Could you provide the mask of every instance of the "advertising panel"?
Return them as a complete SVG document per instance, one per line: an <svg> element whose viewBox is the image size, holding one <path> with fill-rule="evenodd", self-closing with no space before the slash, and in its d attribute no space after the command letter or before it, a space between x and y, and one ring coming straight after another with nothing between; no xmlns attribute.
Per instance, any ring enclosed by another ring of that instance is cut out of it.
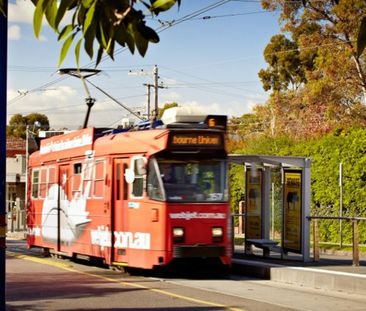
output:
<svg viewBox="0 0 366 311"><path fill-rule="evenodd" d="M297 253L301 253L301 243L302 235L301 237L302 219L302 172L294 170L284 170L284 196L283 200L284 226L284 250L293 252Z"/></svg>
<svg viewBox="0 0 366 311"><path fill-rule="evenodd" d="M246 239L262 239L262 178L263 171L260 169L252 170L247 168L246 175L246 212L245 235Z"/></svg>

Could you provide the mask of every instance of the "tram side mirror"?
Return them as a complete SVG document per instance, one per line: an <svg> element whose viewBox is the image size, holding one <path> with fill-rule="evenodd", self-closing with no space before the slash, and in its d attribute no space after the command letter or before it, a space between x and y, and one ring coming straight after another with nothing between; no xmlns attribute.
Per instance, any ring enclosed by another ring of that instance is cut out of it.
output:
<svg viewBox="0 0 366 311"><path fill-rule="evenodd" d="M145 163L143 158L140 158L135 160L135 170L137 175L145 175L146 173Z"/></svg>
<svg viewBox="0 0 366 311"><path fill-rule="evenodd" d="M128 184L132 184L134 182L135 178L135 174L133 170L127 168L125 171L124 177L125 175L125 180Z"/></svg>

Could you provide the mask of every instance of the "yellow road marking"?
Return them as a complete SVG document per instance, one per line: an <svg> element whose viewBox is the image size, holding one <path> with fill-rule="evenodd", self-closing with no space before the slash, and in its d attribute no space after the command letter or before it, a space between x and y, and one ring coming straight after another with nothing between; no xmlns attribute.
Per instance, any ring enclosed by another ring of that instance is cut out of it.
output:
<svg viewBox="0 0 366 311"><path fill-rule="evenodd" d="M224 308L228 310L235 311L244 311L244 309L235 308L225 305L217 303L214 303L207 301L186 296L173 293L163 290L152 288L136 283L125 282L113 279L109 277L98 275L91 273L77 270L71 267L73 265L51 261L45 258L34 257L26 255L18 254L13 252L7 251L7 255L21 259L31 261L37 263L44 264L55 267L72 272L94 277L105 280L111 282L127 286L148 290L164 295L192 302L215 307Z"/></svg>
<svg viewBox="0 0 366 311"><path fill-rule="evenodd" d="M6 254L12 257L17 257L15 258L31 261L36 263L45 264L59 268L66 270L68 270L74 272L74 271L77 272L77 270L73 269L72 270L72 265L64 263L58 262L53 262L48 260L44 258L35 257L26 255L20 254L14 252L6 251Z"/></svg>

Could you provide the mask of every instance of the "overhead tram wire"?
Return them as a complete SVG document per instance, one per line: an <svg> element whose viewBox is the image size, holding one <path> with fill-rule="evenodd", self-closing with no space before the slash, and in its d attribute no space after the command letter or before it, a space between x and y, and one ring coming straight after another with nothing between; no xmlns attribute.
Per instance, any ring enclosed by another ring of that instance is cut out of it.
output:
<svg viewBox="0 0 366 311"><path fill-rule="evenodd" d="M155 30L158 34L168 29L181 23L189 20L197 16L207 12L218 7L230 2L232 0L220 0L220 1L198 10L186 15L185 16L180 18L175 21L173 21L167 25L163 25L159 27ZM127 46L122 48L116 49L114 55L118 55L127 50ZM104 55L101 60L100 63L110 58L108 55ZM95 61L90 64L86 66L88 66L95 65Z"/></svg>
<svg viewBox="0 0 366 311"><path fill-rule="evenodd" d="M272 13L277 11L279 10L272 11L268 11L262 10L264 11L257 11L242 13L236 13L220 15L214 15L199 17L192 18L189 20L207 20L221 18L233 17L240 16L250 15L268 13Z"/></svg>
<svg viewBox="0 0 366 311"><path fill-rule="evenodd" d="M143 120L143 118L139 115L133 111L128 107L125 105L121 103L116 99L99 87L91 82L87 79L85 79L86 82L90 84L105 95L111 99L123 108L136 117L141 120Z"/></svg>
<svg viewBox="0 0 366 311"><path fill-rule="evenodd" d="M200 84L191 83L183 80L180 81L187 85L182 87L195 89L203 92L216 94L223 95L235 98L244 98L251 99L259 97L263 96L262 95L262 93L257 93L259 92L251 90L240 88L242 87L237 87L229 85L230 86L223 86L235 89L236 89L240 91L252 94L252 96L244 95L240 93L237 93L229 92L221 90L219 82L211 82ZM169 88L175 88L175 85L169 85ZM190 75L186 74L186 75L191 76L193 75ZM200 79L201 78L195 77L196 78ZM178 86L178 88L183 86ZM168 69L169 71L169 68L165 68Z"/></svg>
<svg viewBox="0 0 366 311"><path fill-rule="evenodd" d="M7 106L9 106L28 95L28 94L36 92L40 90L43 90L50 86L60 82L61 81L67 78L68 77L59 77L59 78L44 84L38 87L34 88L15 97L7 101Z"/></svg>
<svg viewBox="0 0 366 311"><path fill-rule="evenodd" d="M168 29L181 23L189 20L218 7L230 2L232 0L221 0L203 8L186 15L185 16L174 21L167 26L162 26L157 28L156 31L160 33ZM31 92L35 92L37 90L59 82L65 79L69 78L69 76L64 76L60 78L45 84L37 88L30 90L27 94ZM17 96L17 97L8 101L8 105L12 104L25 96ZM115 56L127 50L129 48L125 47L116 50L114 54ZM82 67L85 68L89 68L96 65L95 61L94 61ZM102 57L100 63L110 58L106 55Z"/></svg>
<svg viewBox="0 0 366 311"><path fill-rule="evenodd" d="M200 80L205 82L212 83L220 83L217 81L215 81L203 78L189 74L185 73L181 71L170 68L165 66L161 66L161 68L166 68L164 69L170 70L177 73L182 74L186 76ZM241 91L245 91L244 89L234 86L230 86L230 88ZM227 93L226 94L228 95L233 96L242 96L242 95L230 93L225 92L221 94Z"/></svg>

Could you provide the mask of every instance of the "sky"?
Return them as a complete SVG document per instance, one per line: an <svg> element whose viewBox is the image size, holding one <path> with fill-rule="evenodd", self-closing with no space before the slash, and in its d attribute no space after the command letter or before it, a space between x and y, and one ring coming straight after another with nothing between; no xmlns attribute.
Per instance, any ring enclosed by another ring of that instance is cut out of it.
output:
<svg viewBox="0 0 366 311"><path fill-rule="evenodd" d="M255 105L265 103L269 94L264 92L258 76L259 70L267 67L263 57L263 51L272 36L280 32L277 12L267 12L262 9L259 0L182 0L180 9L176 6L157 17L147 16L147 25L159 31L160 43L150 44L145 57L141 57L137 51L132 55L129 51L121 47L116 48L115 61L105 56L98 67L102 72L88 79L95 85L133 111L145 113L147 101L147 87L143 84L154 84L152 71L157 65L159 76L159 83L163 88L158 89L159 107L163 107L167 103L177 102L179 106L195 106L210 114L224 114L229 117L237 117L250 112ZM59 53L62 45L57 40L57 34L44 22L40 38L35 38L32 25L34 8L30 0L10 0L8 11L8 74L7 107L8 121L15 114L19 113L25 115L35 112L47 115L52 129L76 129L83 125L86 112L85 96L86 92L80 79L58 74L60 68L76 67L75 56L72 48L63 64L58 68ZM89 92L96 101L91 111L89 125L99 127L115 127L125 118L135 119L130 113L97 89L89 84ZM93 62L83 53L80 65L93 69ZM151 103L154 104L154 94L151 90ZM183 18L194 13L193 17Z"/></svg>

